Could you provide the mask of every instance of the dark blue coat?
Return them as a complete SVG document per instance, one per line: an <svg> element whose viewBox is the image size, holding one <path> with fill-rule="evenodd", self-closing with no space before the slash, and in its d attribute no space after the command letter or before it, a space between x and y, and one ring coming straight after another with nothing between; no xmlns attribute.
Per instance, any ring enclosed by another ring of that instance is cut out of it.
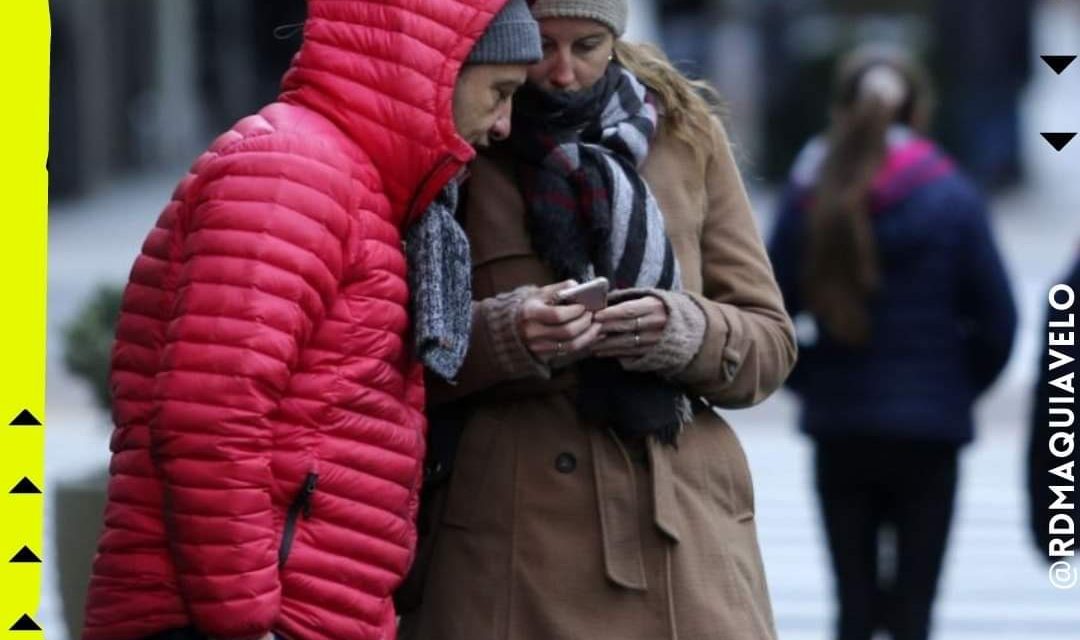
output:
<svg viewBox="0 0 1080 640"><path fill-rule="evenodd" d="M1008 280L988 222L986 206L973 184L950 167L927 180L911 179L911 171L880 177L875 183L889 198L874 198L887 204L872 213L883 286L870 305L873 328L871 344L863 349L843 346L821 331L809 341L801 330L800 358L787 384L802 399L801 428L814 437L854 434L949 442L963 444L973 439L972 404L1002 371L1010 353L1016 326L1016 314ZM785 193L769 249L788 311L794 318L804 311L799 288L809 187L794 182Z"/></svg>

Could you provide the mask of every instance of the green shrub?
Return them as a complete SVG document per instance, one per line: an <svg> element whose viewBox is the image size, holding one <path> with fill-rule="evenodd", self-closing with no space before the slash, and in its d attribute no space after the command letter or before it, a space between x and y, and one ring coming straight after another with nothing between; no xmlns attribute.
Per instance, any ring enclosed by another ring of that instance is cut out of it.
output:
<svg viewBox="0 0 1080 640"><path fill-rule="evenodd" d="M63 329L64 354L63 361L67 370L90 385L95 399L101 408L107 411L111 411L111 394L109 386L109 373L111 354L122 298L123 287L110 284L103 284L98 286L94 292L72 320Z"/></svg>

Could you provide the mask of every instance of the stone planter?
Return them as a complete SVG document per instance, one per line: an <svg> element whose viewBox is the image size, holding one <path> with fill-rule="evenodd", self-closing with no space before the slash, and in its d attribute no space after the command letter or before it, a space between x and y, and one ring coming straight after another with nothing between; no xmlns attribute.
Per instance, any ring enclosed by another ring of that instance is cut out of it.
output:
<svg viewBox="0 0 1080 640"><path fill-rule="evenodd" d="M75 480L57 481L49 490L52 495L55 521L54 539L57 558L59 589L62 600L64 620L69 632L69 638L76 639L81 637L86 594L91 568L102 524L106 497L107 471L103 469L98 473Z"/></svg>

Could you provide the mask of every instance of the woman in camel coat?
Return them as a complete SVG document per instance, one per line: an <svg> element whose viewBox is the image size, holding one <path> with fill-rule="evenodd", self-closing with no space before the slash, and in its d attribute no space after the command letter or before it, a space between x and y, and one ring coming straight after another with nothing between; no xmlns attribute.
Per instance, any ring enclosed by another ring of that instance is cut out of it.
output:
<svg viewBox="0 0 1080 640"><path fill-rule="evenodd" d="M592 315L579 305L551 305L561 275L537 253L513 145L494 150L476 161L460 215L472 249L474 314L468 358L454 383L429 386L433 440L460 429L450 482L432 496L431 538L420 605L403 619L400 636L403 640L772 639L775 631L755 528L753 490L746 458L729 424L715 410L750 406L763 400L782 384L796 358L793 334L724 132L690 84L653 49L614 43L625 24L625 2L538 2L532 7L544 34L546 60L530 78L540 85L561 73L555 66L592 65L605 74L610 53L657 96L660 123L639 171L656 199L681 277L681 289L633 288L614 292L607 311ZM585 362L604 358L668 382L692 400L692 417L681 424L675 439L627 435L606 422L583 416L579 403ZM586 90L589 73L570 71L580 85L556 88ZM580 4L587 12L559 13Z"/></svg>

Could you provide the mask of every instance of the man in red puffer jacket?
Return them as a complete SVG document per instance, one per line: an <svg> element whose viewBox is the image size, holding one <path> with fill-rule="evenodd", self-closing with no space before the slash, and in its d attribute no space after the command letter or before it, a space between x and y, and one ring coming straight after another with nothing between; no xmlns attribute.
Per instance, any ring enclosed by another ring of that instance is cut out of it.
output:
<svg viewBox="0 0 1080 640"><path fill-rule="evenodd" d="M125 294L112 361L115 430L105 525L93 567L83 640L201 639L390 640L396 635L392 594L413 561L425 434L423 364L412 343L403 237L483 144L509 134L510 95L525 79L526 65L541 58L538 30L523 0L309 0L303 45L284 81L280 98L218 138L181 181L135 262Z"/></svg>

